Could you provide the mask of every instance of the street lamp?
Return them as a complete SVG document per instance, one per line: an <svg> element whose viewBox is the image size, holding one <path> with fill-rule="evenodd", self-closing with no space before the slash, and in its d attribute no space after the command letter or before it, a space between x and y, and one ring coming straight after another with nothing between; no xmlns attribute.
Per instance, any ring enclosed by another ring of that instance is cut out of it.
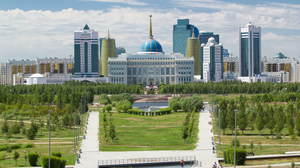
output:
<svg viewBox="0 0 300 168"><path fill-rule="evenodd" d="M69 68L70 76L70 80L71 82L71 78L72 72L71 74L72 65L71 61L72 55L71 54L69 55L70 59Z"/></svg>
<svg viewBox="0 0 300 168"><path fill-rule="evenodd" d="M48 160L49 158L48 163L48 168L50 168L50 159L51 145L50 147L51 141L51 125L50 127L51 123L51 114L52 110L50 110L48 111L49 115L49 156Z"/></svg>
<svg viewBox="0 0 300 168"><path fill-rule="evenodd" d="M283 151L285 154L284 142L284 137L283 140Z"/></svg>
<svg viewBox="0 0 300 168"><path fill-rule="evenodd" d="M73 164L75 164L74 160L75 148L75 111L74 113L74 147L73 152L74 150L73 155Z"/></svg>
<svg viewBox="0 0 300 168"><path fill-rule="evenodd" d="M220 117L220 109L218 109L219 115L218 113L219 125L219 155L221 152L221 143L220 130L220 122L221 124Z"/></svg>
<svg viewBox="0 0 300 168"><path fill-rule="evenodd" d="M237 120L237 114L238 110L236 109L234 110L235 114L235 143L234 156L234 168L236 168L236 134Z"/></svg>
<svg viewBox="0 0 300 168"><path fill-rule="evenodd" d="M25 166L26 168L26 150L24 150L24 154Z"/></svg>

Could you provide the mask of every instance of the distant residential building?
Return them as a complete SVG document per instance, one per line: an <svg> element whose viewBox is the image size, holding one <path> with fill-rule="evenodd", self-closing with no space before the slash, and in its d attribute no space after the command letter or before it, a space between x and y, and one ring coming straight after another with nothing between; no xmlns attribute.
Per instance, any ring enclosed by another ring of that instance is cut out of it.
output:
<svg viewBox="0 0 300 168"><path fill-rule="evenodd" d="M276 73L278 77L281 76L282 76L283 71L286 74L288 74L288 81L286 80L281 80L281 78L280 78L279 82L296 82L297 80L297 74L296 76L297 71L297 67L296 66L300 63L294 58L285 57L282 53L278 53L275 57L271 58L267 58L265 55L262 59L262 74L267 74L267 75L271 74L274 76Z"/></svg>
<svg viewBox="0 0 300 168"><path fill-rule="evenodd" d="M229 57L230 55L229 51L227 50L229 49L223 49L223 57Z"/></svg>
<svg viewBox="0 0 300 168"><path fill-rule="evenodd" d="M222 81L223 77L223 46L220 42L220 44L217 43L213 37L212 37L210 38L209 38L207 43L205 44L201 44L201 46L203 53L203 78L204 82L212 81L212 80L217 82Z"/></svg>
<svg viewBox="0 0 300 168"><path fill-rule="evenodd" d="M123 54L121 53L126 53L126 49L122 47L116 47L116 57L119 57L117 56Z"/></svg>
<svg viewBox="0 0 300 168"><path fill-rule="evenodd" d="M1 66L1 84L6 85L13 85L14 81L14 79L13 75L20 74L26 77L36 73L44 74L48 74L54 76L64 76L69 79L73 71L72 67L74 67L73 64L74 64L74 60L69 58L60 58L54 57L46 58L48 57L45 58L37 58L33 60L25 59L27 60L18 60L12 59L14 60L9 60L5 63L4 64L0 64Z"/></svg>
<svg viewBox="0 0 300 168"><path fill-rule="evenodd" d="M173 25L173 53L180 53L184 55L186 54L187 39L193 36L192 35L192 34L194 31L195 37L198 37L199 30L193 25L189 24L189 19L178 19L176 25Z"/></svg>
<svg viewBox="0 0 300 168"><path fill-rule="evenodd" d="M210 32L200 31L198 37L200 40L201 45L202 43L206 44L207 43L209 38L212 37L214 38L216 43L219 44L219 35L217 34L212 33L214 32Z"/></svg>
<svg viewBox="0 0 300 168"><path fill-rule="evenodd" d="M240 61L239 67L240 65L239 71L240 69L239 76L242 77L252 77L256 75L260 75L261 73L261 28L253 25L254 24L249 23L244 27L239 27L239 63Z"/></svg>
<svg viewBox="0 0 300 168"><path fill-rule="evenodd" d="M74 33L74 51L75 69L74 76L77 77L95 77L99 76L99 41L98 32L94 32L96 31L90 29L86 23L85 28L78 30L77 29Z"/></svg>

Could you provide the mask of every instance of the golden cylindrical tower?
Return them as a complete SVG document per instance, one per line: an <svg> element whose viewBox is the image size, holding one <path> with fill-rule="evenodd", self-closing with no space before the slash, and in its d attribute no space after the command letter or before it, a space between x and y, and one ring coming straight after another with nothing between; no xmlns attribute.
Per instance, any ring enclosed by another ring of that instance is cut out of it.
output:
<svg viewBox="0 0 300 168"><path fill-rule="evenodd" d="M194 71L195 71L194 75L201 75L201 52L200 43L200 39L196 38L195 37L194 32L192 36L192 37L188 39L187 40L186 53L186 57L194 57Z"/></svg>
<svg viewBox="0 0 300 168"><path fill-rule="evenodd" d="M116 57L115 43L115 39L111 39L108 30L108 33L107 38L102 40L101 57L101 64L100 75L103 75L104 77L108 77L108 57Z"/></svg>

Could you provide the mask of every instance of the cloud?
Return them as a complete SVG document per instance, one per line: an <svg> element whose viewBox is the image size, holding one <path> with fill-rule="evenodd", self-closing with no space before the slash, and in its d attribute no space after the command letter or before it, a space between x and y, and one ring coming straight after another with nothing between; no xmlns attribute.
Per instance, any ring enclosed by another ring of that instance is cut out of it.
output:
<svg viewBox="0 0 300 168"><path fill-rule="evenodd" d="M86 23L92 29L99 32L99 37L105 37L109 28L111 37L116 39L116 45L120 47L125 47L128 53L137 53L140 44L148 38L149 28L149 15L152 14L153 30L154 38L160 42L165 52L172 52L173 39L172 30L178 18L189 18L191 23L198 27L199 31L210 31L220 35L220 40L226 48L236 55L238 52L238 27L245 25L250 21L254 24L262 27L263 36L262 34L263 55L272 56L278 52L276 48L286 48L280 50L291 57L300 57L299 38L293 38L293 43L290 43L290 36L284 36L268 32L264 32L264 28L285 29L289 29L300 30L300 24L298 16L300 11L288 8L273 5L255 6L239 4L227 3L220 1L214 1L206 2L201 0L195 1L178 1L171 1L178 6L190 8L191 2L197 5L189 10L174 8L165 9L149 8L141 6L137 7L114 7L103 10L76 10L71 8L59 11L49 11L35 10L25 11L20 9L6 10L0 10L0 62L4 62L8 59L33 59L37 57L66 57L73 52L73 42L74 30L82 29ZM219 9L218 11L209 13L203 12L199 9L199 3L203 3L207 7ZM221 2L221 5L211 3L213 2Z"/></svg>
<svg viewBox="0 0 300 168"><path fill-rule="evenodd" d="M88 1L93 1L102 2L117 3L122 3L132 5L141 6L148 5L147 3L136 1L138 0L85 0Z"/></svg>

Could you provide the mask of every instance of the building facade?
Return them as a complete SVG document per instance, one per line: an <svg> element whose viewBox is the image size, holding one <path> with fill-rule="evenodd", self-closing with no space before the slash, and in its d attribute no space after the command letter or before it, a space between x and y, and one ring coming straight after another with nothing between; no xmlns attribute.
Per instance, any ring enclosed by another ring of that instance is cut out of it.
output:
<svg viewBox="0 0 300 168"><path fill-rule="evenodd" d="M99 41L98 32L96 32L88 27L86 24L84 28L80 30L76 30L74 33L74 51L75 69L74 76L77 77L95 77L99 76Z"/></svg>
<svg viewBox="0 0 300 168"><path fill-rule="evenodd" d="M150 24L149 39L140 45L139 52L136 54L130 54L126 53L122 54L117 57L108 57L108 81L111 83L136 84L140 83L151 86L158 85L162 83L169 84L176 84L188 82L191 83L194 81L194 57L184 57L184 55L179 53L165 54L159 42L154 39L152 34L152 30L151 15L150 18Z"/></svg>
<svg viewBox="0 0 300 168"><path fill-rule="evenodd" d="M195 38L195 34L193 33L192 37L187 39L186 55L187 59L189 57L193 57L195 61L194 62L194 75L200 76L201 74L202 68L201 55L200 40L197 38Z"/></svg>
<svg viewBox="0 0 300 168"><path fill-rule="evenodd" d="M1 84L6 85L13 85L14 81L14 76L12 75L20 73L19 77L20 79L20 75L25 76L29 76L32 74L38 73L43 74L50 74L53 76L65 76L70 77L73 71L72 67L73 69L74 60L69 58L62 58L52 57L48 58L47 57L43 58L37 58L34 60L28 60L30 59L22 60L8 60L5 64L1 66Z"/></svg>
<svg viewBox="0 0 300 168"><path fill-rule="evenodd" d="M212 80L217 82L222 81L223 77L223 45L221 44L222 43L218 44L213 37L211 37L210 39L209 37L207 44L201 44L201 46L203 53L203 78L204 82L212 81Z"/></svg>
<svg viewBox="0 0 300 168"><path fill-rule="evenodd" d="M195 37L198 37L199 30L193 25L189 24L189 19L178 19L177 21L177 25L173 25L173 53L180 53L184 55L186 54L187 39L193 36L192 35L192 34L194 31Z"/></svg>
<svg viewBox="0 0 300 168"><path fill-rule="evenodd" d="M239 27L239 60L240 64L239 71L240 69L239 76L242 77L249 77L261 74L261 28L253 25L254 24L249 23L244 27Z"/></svg>
<svg viewBox="0 0 300 168"><path fill-rule="evenodd" d="M110 38L110 35L108 30L108 33L107 38L102 40L101 57L101 61L100 76L107 77L108 75L108 58L113 57L117 57L116 53L115 40L115 39Z"/></svg>
<svg viewBox="0 0 300 168"><path fill-rule="evenodd" d="M216 43L219 44L219 35L217 34L212 33L214 32L210 32L200 31L198 37L200 40L201 45L202 43L206 44L207 43L209 38L213 37L214 38Z"/></svg>

